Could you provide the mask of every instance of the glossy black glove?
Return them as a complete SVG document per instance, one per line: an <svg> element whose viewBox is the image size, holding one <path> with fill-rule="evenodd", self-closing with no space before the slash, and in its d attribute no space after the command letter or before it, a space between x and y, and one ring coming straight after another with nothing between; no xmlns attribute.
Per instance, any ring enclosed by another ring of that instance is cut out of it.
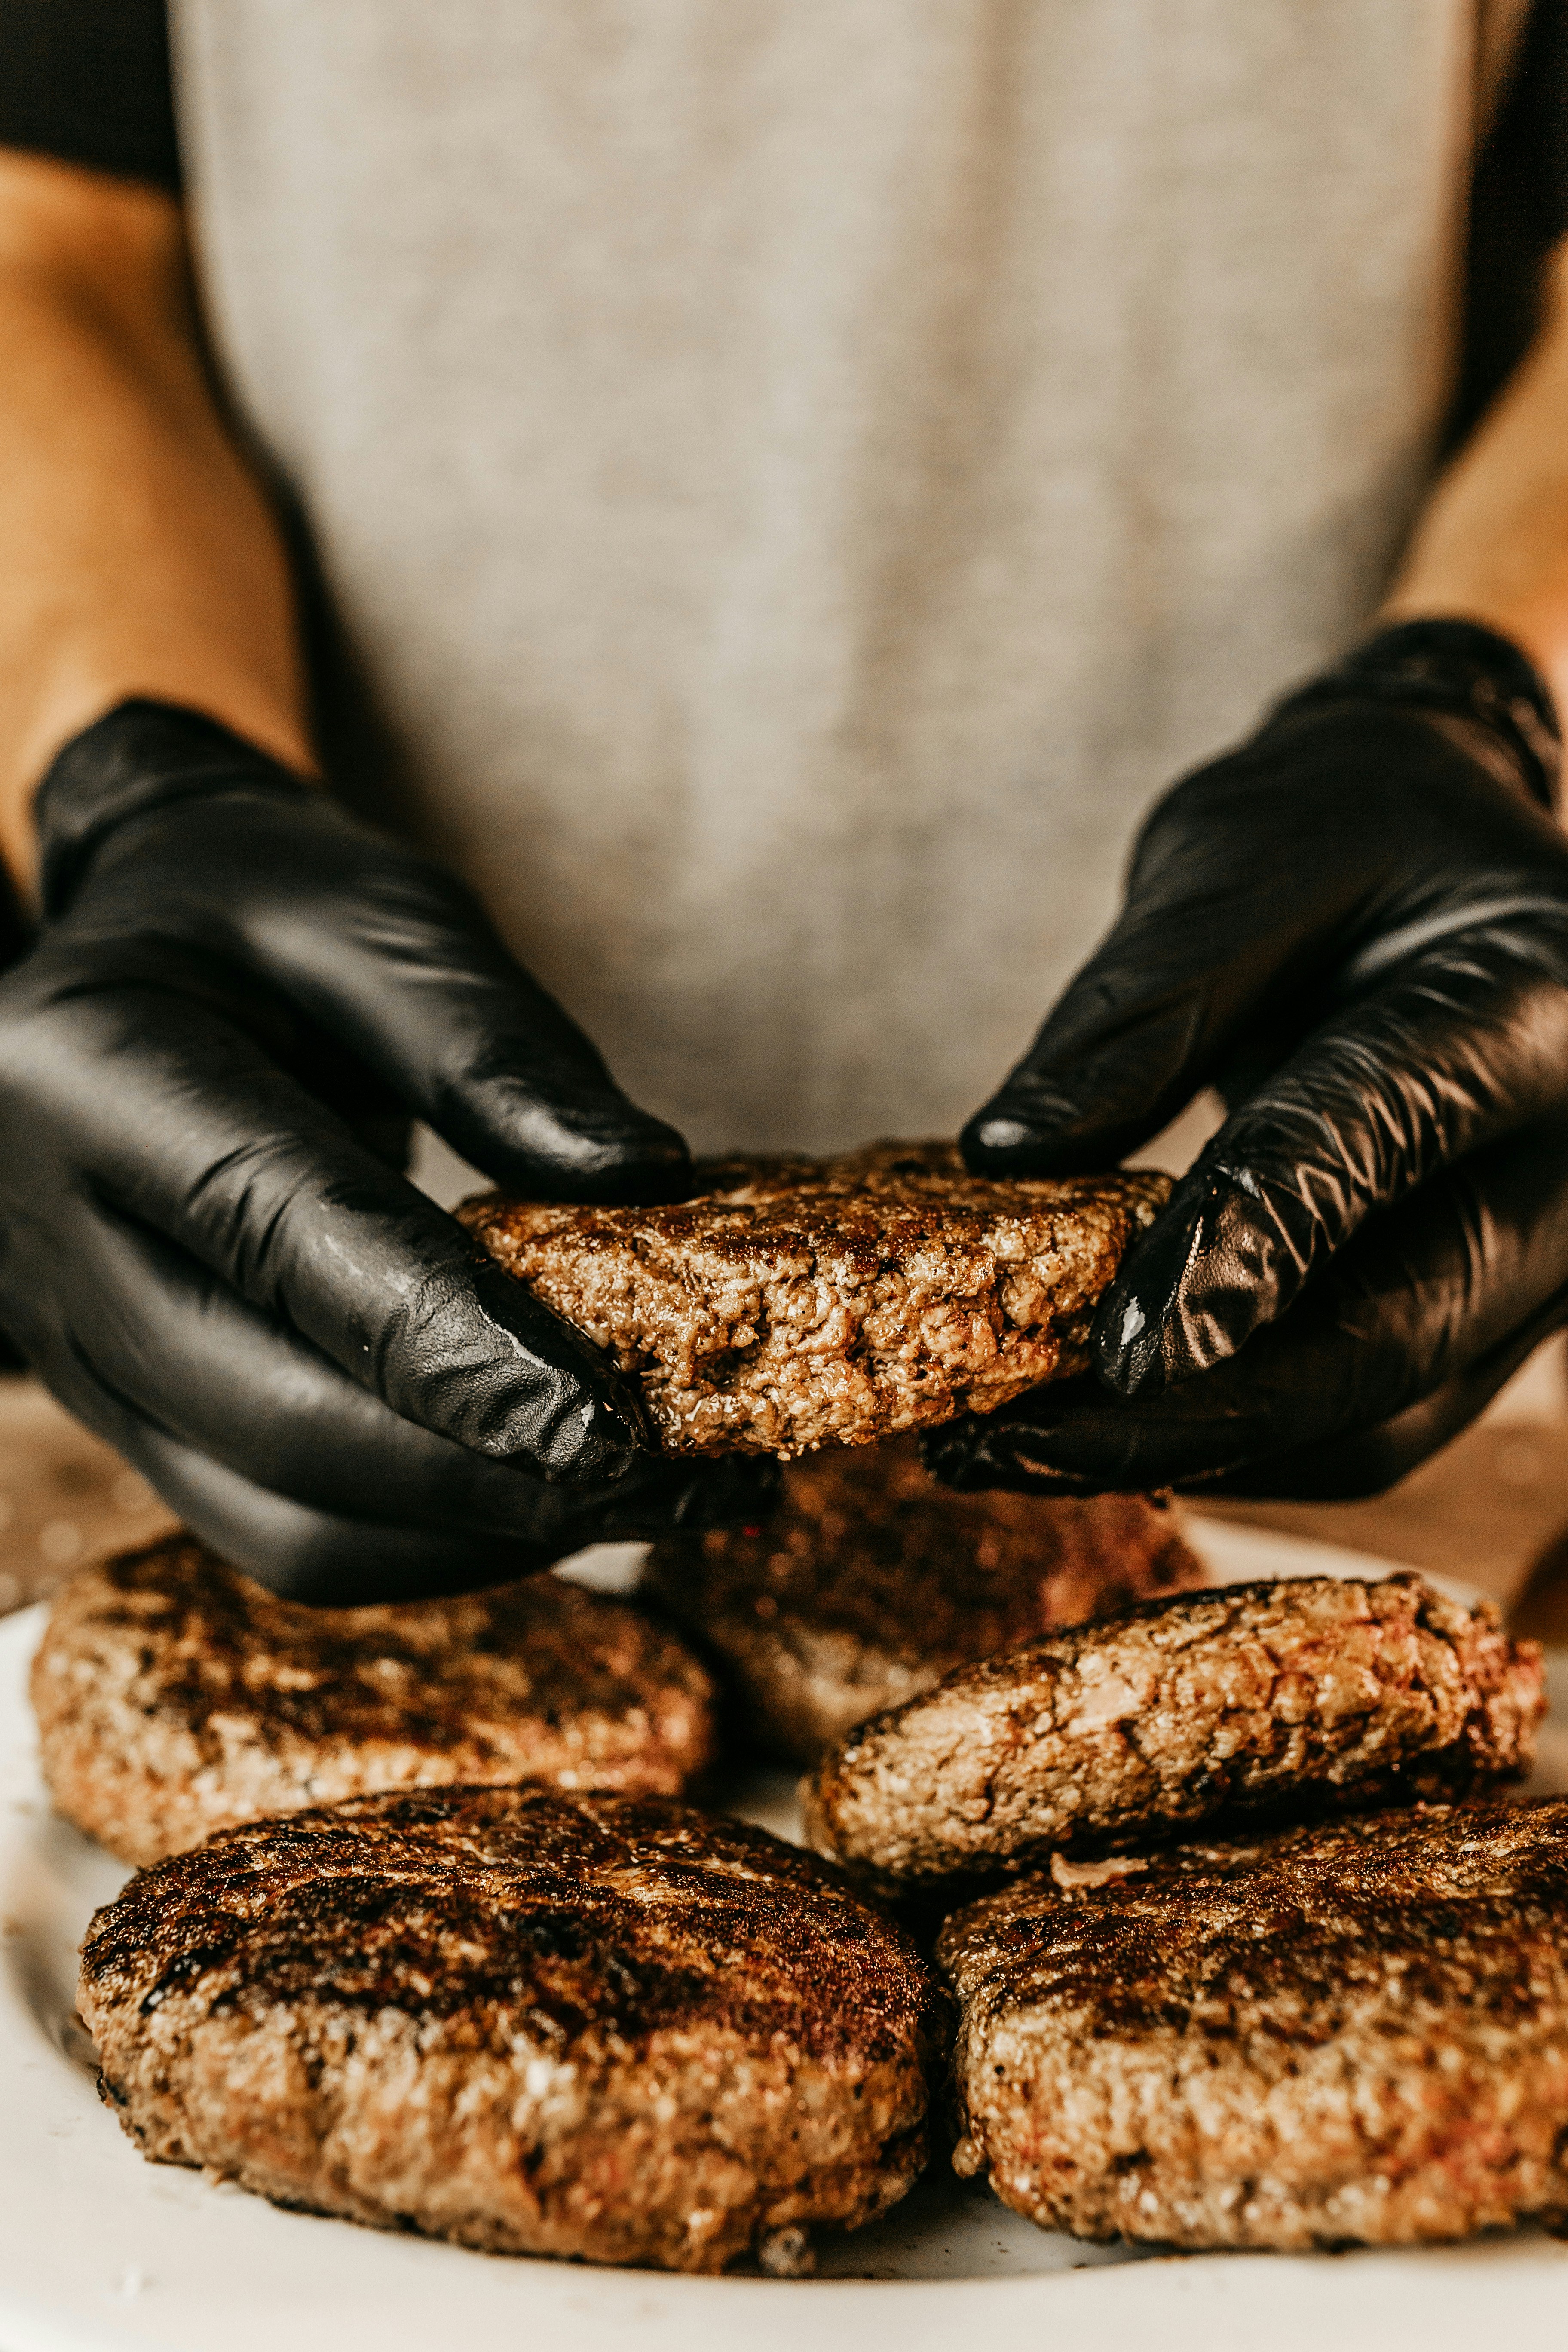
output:
<svg viewBox="0 0 1568 2352"><path fill-rule="evenodd" d="M359 824L315 790L210 719L154 703L126 703L66 748L39 790L43 926L33 950L0 981L0 1321L57 1397L130 1458L198 1533L274 1589L315 1601L356 1601L461 1589L526 1572L594 1540L758 1513L755 1480L732 1465L681 1465L654 1456L639 1402L600 1353L494 1265L381 1155L416 1113L492 1178L534 1195L609 1202L679 1196L689 1179L681 1139L626 1099L574 1024L513 964L469 893L440 869Z"/></svg>
<svg viewBox="0 0 1568 2352"><path fill-rule="evenodd" d="M1138 837L1121 919L1048 1018L1029 1055L963 1134L969 1164L990 1173L1058 1173L1110 1166L1157 1131L1205 1085L1219 1088L1230 1114L1127 1261L1093 1325L1093 1379L1038 1391L993 1419L959 1423L932 1441L932 1460L957 1484L1141 1487L1171 1483L1284 1496L1367 1493L1400 1475L1477 1411L1537 1339L1568 1318L1568 846L1549 812L1559 744L1546 688L1516 648L1469 624L1433 622L1392 628L1279 708L1246 747L1183 780L1156 807Z"/></svg>

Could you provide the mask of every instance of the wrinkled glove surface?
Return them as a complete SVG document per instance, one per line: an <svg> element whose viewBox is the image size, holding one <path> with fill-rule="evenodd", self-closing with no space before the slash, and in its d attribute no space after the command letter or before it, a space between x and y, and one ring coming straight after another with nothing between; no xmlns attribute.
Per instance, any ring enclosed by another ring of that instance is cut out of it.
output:
<svg viewBox="0 0 1568 2352"><path fill-rule="evenodd" d="M513 962L466 888L212 720L161 704L130 702L68 745L39 788L43 919L35 945L0 981L0 1322L56 1396L131 1459L217 1551L277 1590L316 1601L352 1602L467 1589L528 1572L593 1541L758 1514L754 1472L655 1457L639 1402L599 1352L478 1252L464 1231L398 1173L409 1117L421 1117L492 1179L537 1196L604 1202L678 1197L690 1172L681 1139L622 1096L587 1040Z"/></svg>
<svg viewBox="0 0 1568 2352"><path fill-rule="evenodd" d="M1400 1475L1470 1417L1539 1339L1568 1318L1568 845L1550 813L1559 751L1547 689L1517 648L1471 624L1426 621L1390 629L1279 706L1245 747L1182 780L1155 807L1137 840L1121 919L1047 1020L1030 1053L963 1133L969 1164L987 1173L1054 1174L1109 1166L1150 1139L1205 1085L1218 1088L1229 1114L1127 1261L1095 1318L1091 1375L934 1434L931 1460L958 1485L1065 1488L1181 1486L1305 1498L1373 1492Z"/></svg>

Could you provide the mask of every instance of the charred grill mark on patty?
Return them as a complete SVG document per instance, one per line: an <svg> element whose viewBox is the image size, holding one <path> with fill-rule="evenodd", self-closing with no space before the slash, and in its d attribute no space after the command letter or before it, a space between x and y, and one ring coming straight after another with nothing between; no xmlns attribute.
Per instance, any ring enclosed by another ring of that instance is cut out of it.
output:
<svg viewBox="0 0 1568 2352"><path fill-rule="evenodd" d="M910 1943L811 1857L761 1832L662 1801L462 1789L373 1797L228 1832L141 1876L95 1920L83 1951L81 2012L100 2043L106 2091L126 2127L155 2159L202 2164L278 2200L383 2225L413 2226L490 2249L714 2271L777 2231L823 2221L851 2227L887 2209L911 2183L926 2157L927 2072L941 2053L946 2004Z"/></svg>
<svg viewBox="0 0 1568 2352"><path fill-rule="evenodd" d="M678 1636L628 1607L548 1578L451 1599L341 1610L315 1609L281 1600L229 1569L189 1538L177 1537L81 1572L57 1599L30 1679L47 1780L63 1812L126 1859L147 1864L232 1823L396 1784L542 1780L561 1786L677 1793L710 1762L715 1747L711 1678Z"/></svg>
<svg viewBox="0 0 1568 2352"><path fill-rule="evenodd" d="M953 2161L963 2173L986 2172L1003 2200L1045 2227L1187 2246L1282 2247L1436 2241L1568 2210L1568 1801L1425 1805L1258 1837L1207 1841L1143 1858L1124 1881L1066 1894L1047 1878L1019 1881L948 1919L938 1949L961 2006L954 2069L963 2131Z"/></svg>

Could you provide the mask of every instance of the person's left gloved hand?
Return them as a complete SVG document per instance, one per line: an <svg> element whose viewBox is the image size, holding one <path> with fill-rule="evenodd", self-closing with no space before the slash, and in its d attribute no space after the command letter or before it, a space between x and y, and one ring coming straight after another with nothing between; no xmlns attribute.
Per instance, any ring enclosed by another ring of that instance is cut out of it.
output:
<svg viewBox="0 0 1568 2352"><path fill-rule="evenodd" d="M1230 1114L1126 1261L1092 1326L1092 1374L934 1433L927 1458L952 1484L1064 1490L1178 1486L1292 1497L1364 1494L1391 1483L1474 1414L1537 1340L1568 1318L1568 845L1550 814L1560 743L1548 691L1518 648L1469 623L1426 622L1391 628L1277 709L1247 745L1181 781L1155 807L1137 841L1122 916L1047 1020L1028 1055L963 1132L969 1166L986 1174L1047 1175L1109 1168L1165 1125L1202 1087L1218 1087Z"/></svg>
<svg viewBox="0 0 1568 2352"><path fill-rule="evenodd" d="M142 1471L193 1531L234 1566L293 1599L334 1606L414 1599L510 1580L593 1543L752 1520L767 1505L767 1465L661 1454L635 1388L592 1342L516 1282L398 1171L410 1116L424 1116L476 1166L528 1196L617 1202L680 1197L691 1181L685 1142L623 1093L584 1034L512 960L468 889L432 861L353 818L319 788L202 712L131 698L61 749L37 793L41 919L34 945L0 979L0 1326L54 1395Z"/></svg>

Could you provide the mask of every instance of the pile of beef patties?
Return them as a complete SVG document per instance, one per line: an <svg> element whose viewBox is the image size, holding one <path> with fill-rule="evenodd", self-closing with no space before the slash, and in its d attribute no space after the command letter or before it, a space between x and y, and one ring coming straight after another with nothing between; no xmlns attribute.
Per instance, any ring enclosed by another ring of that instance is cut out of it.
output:
<svg viewBox="0 0 1568 2352"><path fill-rule="evenodd" d="M1568 2211L1568 1802L1499 1801L1529 1770L1543 1702L1541 1653L1409 1574L1210 1587L1163 1498L955 1496L928 1477L907 1433L1009 1385L987 1362L1075 1370L1094 1302L1152 1197L1149 1181L944 1188L941 1155L899 1147L818 1171L736 1169L679 1209L565 1215L489 1203L469 1222L514 1250L539 1226L558 1311L574 1312L680 1427L770 1429L789 1465L767 1525L666 1539L630 1602L544 1580L456 1600L324 1612L276 1600L184 1538L82 1572L58 1600L32 1676L46 1773L61 1811L142 1870L89 1928L79 1995L110 2104L150 2158L201 2167L284 2204L503 2252L711 2272L746 2262L783 2276L810 2269L814 2231L856 2229L889 2210L931 2162L979 2180L1042 2227L1188 2248L1418 2243ZM723 1815L715 1760L739 1748L802 1765L808 1852ZM900 1234L890 1289L862 1244L870 1225ZM785 1355L795 1369L784 1421L767 1383ZM665 1290L684 1250L689 1297L673 1320Z"/></svg>

